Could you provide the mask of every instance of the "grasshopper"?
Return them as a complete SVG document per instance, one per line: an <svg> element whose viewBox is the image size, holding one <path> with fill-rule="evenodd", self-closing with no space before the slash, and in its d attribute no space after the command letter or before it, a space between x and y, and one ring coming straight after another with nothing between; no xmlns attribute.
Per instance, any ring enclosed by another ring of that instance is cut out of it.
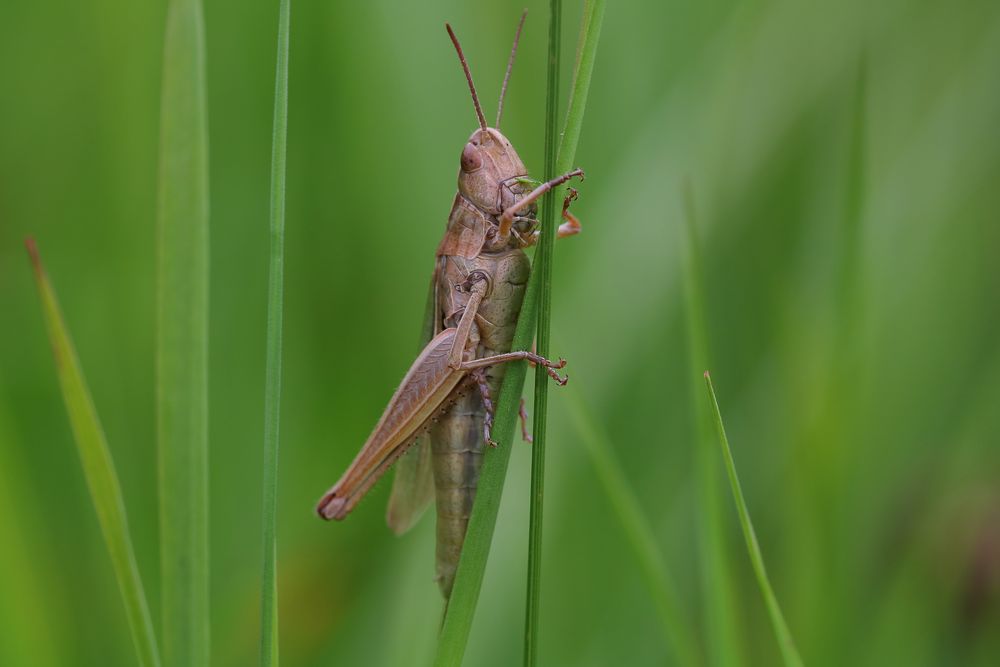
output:
<svg viewBox="0 0 1000 667"><path fill-rule="evenodd" d="M503 103L525 15L521 16L501 90L495 127L487 125L464 53L450 25L445 26L456 50L470 90L479 124L462 150L457 188L444 237L437 248L431 291L433 307L425 334L426 345L413 363L360 452L337 483L321 499L316 510L323 519L343 520L392 464L410 449L398 466L387 513L387 524L398 534L410 529L436 494L437 520L436 579L445 598L449 598L477 486L485 446L492 446L493 395L498 391L506 363L526 360L542 366L561 385L567 381L556 372L567 362L550 360L528 351L510 351L531 265L522 249L537 242L537 200L546 192L583 172L578 169L544 183L532 180L509 140L499 130ZM579 232L579 221L566 210L577 194L572 188L562 207L565 221L557 230L560 238ZM521 404L522 431L526 439L525 413Z"/></svg>

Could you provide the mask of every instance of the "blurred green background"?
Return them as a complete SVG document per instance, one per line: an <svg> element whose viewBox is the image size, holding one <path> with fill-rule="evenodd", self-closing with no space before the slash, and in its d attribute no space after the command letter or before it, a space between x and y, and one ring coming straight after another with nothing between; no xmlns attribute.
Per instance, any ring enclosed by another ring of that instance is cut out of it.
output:
<svg viewBox="0 0 1000 667"><path fill-rule="evenodd" d="M1000 129L1000 5L993 1L890 2L632 2L608 6L577 163L588 171L576 209L585 233L557 245L553 348L570 361L571 383L611 441L681 588L683 609L702 627L693 394L702 376L689 362L681 280L685 240L680 191L687 179L693 186L703 249L710 363L746 495L773 583L804 659L810 665L988 665L1000 661ZM420 665L431 655L441 605L433 576L433 518L398 540L382 521L389 483L380 484L344 525L316 520L313 503L353 457L415 353L432 256L449 210L461 146L476 124L465 84L442 23L456 26L490 117L521 3L340 3L295 1L292 8L285 354L278 526L282 658L285 665ZM115 458L154 620L160 618L154 420L154 237L160 73L165 3L43 1L0 6L0 314L0 665L126 665L135 663L122 605L68 428L22 239L35 234L60 297ZM257 646L267 215L277 3L206 2L211 170L211 525L213 652L216 665L253 665ZM671 661L652 602L558 390L552 390L540 658L545 665L652 665ZM530 446L517 442L466 665L510 665L521 661ZM505 114L504 128L534 175L541 169L546 4L532 2ZM725 485L720 487L743 665L776 665L778 655ZM581 8L568 2L564 23L567 85Z"/></svg>

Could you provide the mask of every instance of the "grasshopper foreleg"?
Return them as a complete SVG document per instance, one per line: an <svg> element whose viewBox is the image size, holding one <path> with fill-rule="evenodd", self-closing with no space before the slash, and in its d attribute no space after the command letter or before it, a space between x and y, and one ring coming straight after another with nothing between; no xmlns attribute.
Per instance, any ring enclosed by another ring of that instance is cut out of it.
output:
<svg viewBox="0 0 1000 667"><path fill-rule="evenodd" d="M577 169L552 179L540 185L513 205L504 210L500 217L499 224L499 238L504 241L509 235L513 221L517 213L527 207L548 191L574 177L584 178L584 171Z"/></svg>
<svg viewBox="0 0 1000 667"><path fill-rule="evenodd" d="M569 206L574 200L578 198L578 191L573 188L568 188L568 193L564 200L561 216L564 221L557 229L557 238L564 238L578 234L582 228L579 219L573 214L569 212ZM531 246L536 244L540 236L540 230L532 231L525 239L514 230L510 232L515 235L524 246Z"/></svg>
<svg viewBox="0 0 1000 667"><path fill-rule="evenodd" d="M557 238L563 238L577 234L581 231L581 225L579 219L568 210L571 203L578 198L578 192L575 188L570 187L564 200L561 215L565 222L558 227Z"/></svg>

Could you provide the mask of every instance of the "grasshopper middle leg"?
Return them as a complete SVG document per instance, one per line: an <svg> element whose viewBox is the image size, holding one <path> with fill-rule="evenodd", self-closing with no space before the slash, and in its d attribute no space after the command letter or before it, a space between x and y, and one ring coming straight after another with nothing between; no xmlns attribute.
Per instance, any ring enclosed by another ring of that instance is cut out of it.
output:
<svg viewBox="0 0 1000 667"><path fill-rule="evenodd" d="M461 370L473 370L512 361L529 360L544 367L549 376L562 387L567 383L568 377L561 376L554 370L563 368L567 362L563 359L553 361L532 352L522 350L501 354L494 355L462 362L460 366Z"/></svg>
<svg viewBox="0 0 1000 667"><path fill-rule="evenodd" d="M470 273L465 283L460 285L462 291L470 292L470 297L457 328L448 363L450 367L456 370L470 371L513 361L526 360L545 367L548 374L561 386L566 384L568 378L559 375L554 369L562 369L566 364L565 360L552 361L533 352L525 351L516 351L488 356L476 359L463 359L465 350L476 315L487 288L487 277L481 270Z"/></svg>

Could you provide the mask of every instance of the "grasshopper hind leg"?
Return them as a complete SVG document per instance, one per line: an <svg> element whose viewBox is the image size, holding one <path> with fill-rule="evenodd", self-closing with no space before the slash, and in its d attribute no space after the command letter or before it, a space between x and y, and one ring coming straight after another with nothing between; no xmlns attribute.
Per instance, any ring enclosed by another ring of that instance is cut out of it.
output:
<svg viewBox="0 0 1000 667"><path fill-rule="evenodd" d="M471 374L475 381L482 401L485 412L483 423L483 435L485 443L492 447L499 446L492 438L492 428L495 416L495 406L492 400L491 392L485 370L478 369ZM520 400L518 412L520 421L522 438L525 442L532 443L533 439L528 430L527 424L528 416L525 406L525 401L523 396Z"/></svg>
<svg viewBox="0 0 1000 667"><path fill-rule="evenodd" d="M519 416L522 435L522 439L529 444L533 443L533 436L529 433L527 425L528 418L528 414L525 407L525 400L522 396L520 400L519 409Z"/></svg>
<svg viewBox="0 0 1000 667"><path fill-rule="evenodd" d="M484 442L491 447L497 447L497 443L492 439L491 432L493 424L495 411L487 378L485 369L477 369L471 374L477 385L480 396L482 400L485 413L483 421L483 432Z"/></svg>

